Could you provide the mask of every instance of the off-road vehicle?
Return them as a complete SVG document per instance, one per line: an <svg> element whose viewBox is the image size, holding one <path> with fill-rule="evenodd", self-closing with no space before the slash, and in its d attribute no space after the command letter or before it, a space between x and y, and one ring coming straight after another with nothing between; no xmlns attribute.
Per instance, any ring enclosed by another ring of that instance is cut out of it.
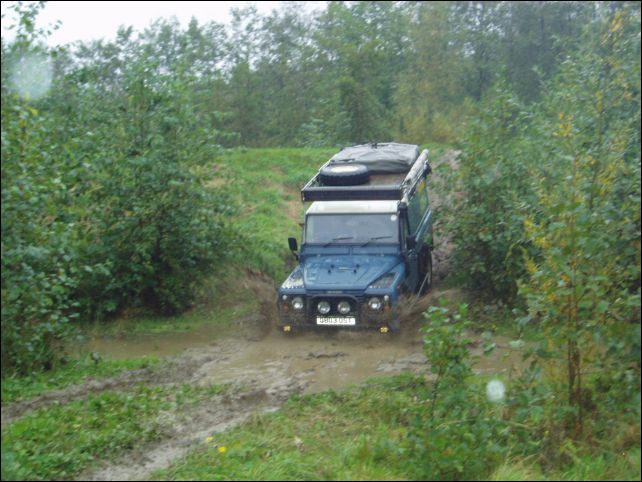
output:
<svg viewBox="0 0 642 482"><path fill-rule="evenodd" d="M278 290L279 328L286 332L308 327L336 327L375 328L383 333L399 330L398 304L402 293L420 293L428 289L432 282L433 215L429 203L427 178L431 171L427 149L420 153L417 145L391 143L352 146L342 150L325 163L301 191L302 201L310 204L306 211L300 252L295 238L288 238L290 248L298 260L298 265Z"/></svg>

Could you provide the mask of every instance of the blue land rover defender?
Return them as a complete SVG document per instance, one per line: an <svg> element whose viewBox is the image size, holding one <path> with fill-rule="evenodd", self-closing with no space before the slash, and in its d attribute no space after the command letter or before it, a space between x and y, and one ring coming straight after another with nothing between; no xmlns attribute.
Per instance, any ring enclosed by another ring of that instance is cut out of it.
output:
<svg viewBox="0 0 642 482"><path fill-rule="evenodd" d="M355 145L344 149L330 159L302 189L302 201L310 204L306 211L300 252L295 238L289 238L289 246L299 263L278 291L279 328L286 332L308 327L335 327L374 328L384 333L399 330L398 304L402 293L423 293L432 284L432 211L429 205L427 178L431 171L427 149L420 153L417 145L390 143Z"/></svg>

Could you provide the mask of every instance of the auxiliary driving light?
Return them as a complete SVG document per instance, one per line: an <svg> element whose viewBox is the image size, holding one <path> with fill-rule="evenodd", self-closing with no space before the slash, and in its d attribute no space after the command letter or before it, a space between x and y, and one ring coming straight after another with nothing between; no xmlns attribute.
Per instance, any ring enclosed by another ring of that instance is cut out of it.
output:
<svg viewBox="0 0 642 482"><path fill-rule="evenodd" d="M330 304L326 301L320 301L317 306L318 312L325 315L326 314L330 312Z"/></svg>
<svg viewBox="0 0 642 482"><path fill-rule="evenodd" d="M302 298L300 297L295 297L292 301L292 306L295 310L299 310L303 309L304 304Z"/></svg>
<svg viewBox="0 0 642 482"><path fill-rule="evenodd" d="M382 308L382 303L380 299L376 297L369 299L368 304L369 308L374 311L378 311Z"/></svg>
<svg viewBox="0 0 642 482"><path fill-rule="evenodd" d="M346 301L341 301L338 305L338 311L342 314L344 315L349 313L350 311L350 303Z"/></svg>

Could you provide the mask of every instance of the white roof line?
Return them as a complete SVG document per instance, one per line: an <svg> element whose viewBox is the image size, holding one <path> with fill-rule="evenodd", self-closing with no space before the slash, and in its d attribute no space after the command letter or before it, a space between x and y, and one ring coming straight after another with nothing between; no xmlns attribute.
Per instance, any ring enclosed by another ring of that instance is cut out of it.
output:
<svg viewBox="0 0 642 482"><path fill-rule="evenodd" d="M363 200L359 201L314 201L305 214L357 214L370 213L374 214L383 213L396 213L398 210L398 201L394 200Z"/></svg>

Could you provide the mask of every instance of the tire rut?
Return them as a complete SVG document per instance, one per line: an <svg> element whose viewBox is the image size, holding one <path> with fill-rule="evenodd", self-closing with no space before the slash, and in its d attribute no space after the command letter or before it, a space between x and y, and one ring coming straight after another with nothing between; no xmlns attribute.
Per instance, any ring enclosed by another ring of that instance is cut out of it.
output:
<svg viewBox="0 0 642 482"><path fill-rule="evenodd" d="M171 428L162 441L133 450L113 462L102 463L98 468L80 474L76 480L146 480L152 472L168 467L171 463L205 442L206 439L244 422L254 415L278 410L282 403L292 395L303 390L304 384L293 378L286 384L281 383L263 388L252 388L234 393L214 397L183 415L165 414L163 424Z"/></svg>

